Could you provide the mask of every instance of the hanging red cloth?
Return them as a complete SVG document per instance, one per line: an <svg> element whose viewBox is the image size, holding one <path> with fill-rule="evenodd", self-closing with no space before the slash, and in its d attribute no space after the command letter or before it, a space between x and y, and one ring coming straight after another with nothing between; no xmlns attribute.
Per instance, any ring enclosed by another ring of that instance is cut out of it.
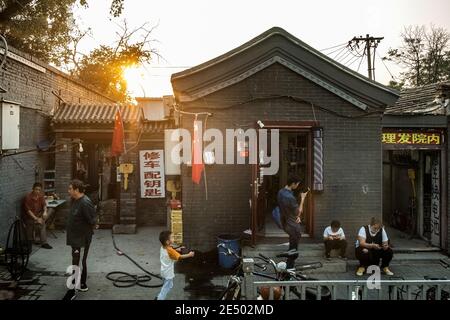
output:
<svg viewBox="0 0 450 320"><path fill-rule="evenodd" d="M204 169L204 165L202 157L202 145L201 128L202 124L201 121L197 121L197 116L194 121L194 131L192 147L192 181L197 184L199 184L201 180L202 173Z"/></svg>
<svg viewBox="0 0 450 320"><path fill-rule="evenodd" d="M115 117L114 129L113 134L111 151L111 155L114 156L120 156L124 151L124 128L122 119L121 114L119 109L117 109Z"/></svg>

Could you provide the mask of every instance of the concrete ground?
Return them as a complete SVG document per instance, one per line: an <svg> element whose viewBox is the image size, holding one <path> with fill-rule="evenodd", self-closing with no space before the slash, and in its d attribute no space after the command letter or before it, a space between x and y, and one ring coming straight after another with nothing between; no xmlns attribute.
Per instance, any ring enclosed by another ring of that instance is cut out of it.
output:
<svg viewBox="0 0 450 320"><path fill-rule="evenodd" d="M146 288L138 286L127 288L116 288L110 280L106 279L106 273L114 271L122 271L134 274L144 274L135 265L123 256L118 255L112 245L111 230L97 230L94 236L88 260L88 281L89 291L84 293L78 293L77 299L82 300L88 299L117 300L152 300L159 293L159 288ZM15 299L30 300L61 300L67 292L65 271L71 263L71 255L70 248L65 245L65 231L55 231L56 239L49 235L49 242L54 249L48 250L37 247L31 256L26 277L34 277L36 280L29 284L19 285L20 289L15 291ZM216 299L224 288L230 271L223 270L216 266L216 252L206 253L196 253L196 258L177 263L174 287L170 294L168 299ZM115 235L116 242L119 248L133 258L144 268L154 273L159 273L159 251L160 247L158 236L163 227L141 227L135 235ZM437 253L419 253L406 256L397 255L392 262L392 269L396 275L408 279L422 280L424 276L450 278L450 269L440 262L441 258L447 258ZM314 275L317 279L330 280L357 279L354 273L357 261L349 260L347 272L341 273L328 272ZM8 273L0 268L0 278L5 278ZM155 279L150 282L155 285L159 280Z"/></svg>

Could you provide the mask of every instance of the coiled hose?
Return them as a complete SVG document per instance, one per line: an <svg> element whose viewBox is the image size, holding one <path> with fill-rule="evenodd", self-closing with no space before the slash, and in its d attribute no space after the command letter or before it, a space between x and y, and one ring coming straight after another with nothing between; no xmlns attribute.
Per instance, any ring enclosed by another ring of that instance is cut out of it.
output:
<svg viewBox="0 0 450 320"><path fill-rule="evenodd" d="M152 280L152 277L162 280L162 277L149 271L145 269L134 260L117 246L113 232L111 229L111 233L113 245L118 255L124 256L145 273L145 275L130 274L126 272L120 271L114 271L110 272L105 276L108 280L112 281L114 286L120 288L124 288L131 287L137 285L142 287L151 288L156 288L161 287L163 283L151 285L147 283Z"/></svg>

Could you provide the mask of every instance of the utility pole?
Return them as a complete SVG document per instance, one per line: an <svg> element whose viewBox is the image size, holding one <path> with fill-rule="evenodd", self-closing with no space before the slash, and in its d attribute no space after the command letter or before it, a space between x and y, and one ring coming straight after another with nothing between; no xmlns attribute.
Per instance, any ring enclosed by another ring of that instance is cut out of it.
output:
<svg viewBox="0 0 450 320"><path fill-rule="evenodd" d="M351 40L349 42L349 46L352 46L353 42L359 49L359 44L360 42L365 43L365 53L367 56L368 71L368 75L369 79L374 80L375 80L375 52L378 45L384 38L385 37L373 37L368 34L364 37L360 36L361 37L355 37ZM373 49L373 60L372 57L372 47Z"/></svg>

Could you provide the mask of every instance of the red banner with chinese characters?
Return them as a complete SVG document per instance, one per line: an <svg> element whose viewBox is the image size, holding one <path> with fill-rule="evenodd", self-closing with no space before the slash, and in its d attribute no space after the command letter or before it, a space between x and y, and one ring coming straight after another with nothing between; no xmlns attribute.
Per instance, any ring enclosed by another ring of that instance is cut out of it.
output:
<svg viewBox="0 0 450 320"><path fill-rule="evenodd" d="M441 145L442 141L441 140L441 134L438 132L391 132L382 132L382 144L399 145Z"/></svg>
<svg viewBox="0 0 450 320"><path fill-rule="evenodd" d="M165 186L164 157L163 150L141 150L139 153L140 170L141 192L141 198L165 198Z"/></svg>

